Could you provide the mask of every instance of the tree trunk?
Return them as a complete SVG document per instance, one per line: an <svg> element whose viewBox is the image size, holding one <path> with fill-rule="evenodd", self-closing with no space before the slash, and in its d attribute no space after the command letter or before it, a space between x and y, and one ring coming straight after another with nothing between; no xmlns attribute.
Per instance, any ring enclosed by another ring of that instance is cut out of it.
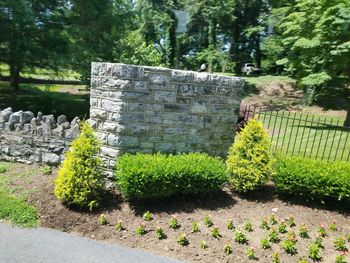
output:
<svg viewBox="0 0 350 263"><path fill-rule="evenodd" d="M235 63L235 65L234 70L236 74L239 74L241 70L241 62L239 58L239 45L240 31L239 26L237 22L236 22L234 24L233 22L232 35L231 45L229 51L230 57Z"/></svg>
<svg viewBox="0 0 350 263"><path fill-rule="evenodd" d="M19 82L20 72L19 67L14 65L10 65L10 85L12 89L16 92L19 90Z"/></svg>
<svg viewBox="0 0 350 263"><path fill-rule="evenodd" d="M256 64L257 68L261 68L261 56L260 41L259 35L257 35L256 38L255 42L256 48L255 46L256 50L255 55Z"/></svg>
<svg viewBox="0 0 350 263"><path fill-rule="evenodd" d="M167 64L170 68L174 68L176 63L175 64L176 54L176 21L176 17L174 13L170 10L168 13L171 19L171 24L168 29L168 34L167 53Z"/></svg>

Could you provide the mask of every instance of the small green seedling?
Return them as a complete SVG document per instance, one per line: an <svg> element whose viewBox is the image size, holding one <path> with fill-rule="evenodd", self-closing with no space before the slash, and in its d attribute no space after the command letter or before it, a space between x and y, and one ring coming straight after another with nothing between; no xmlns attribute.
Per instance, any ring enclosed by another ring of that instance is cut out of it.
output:
<svg viewBox="0 0 350 263"><path fill-rule="evenodd" d="M101 214L99 217L99 224L102 225L107 225L108 223L108 222L107 218L105 214Z"/></svg>
<svg viewBox="0 0 350 263"><path fill-rule="evenodd" d="M336 256L335 263L346 263L345 257L345 253L343 252L341 252L341 254Z"/></svg>
<svg viewBox="0 0 350 263"><path fill-rule="evenodd" d="M120 231L124 230L123 223L120 219L115 225L114 227L115 229L116 230L120 232Z"/></svg>
<svg viewBox="0 0 350 263"><path fill-rule="evenodd" d="M234 223L233 225L233 220L231 219L229 219L227 223L227 228L230 230L234 230L235 228Z"/></svg>
<svg viewBox="0 0 350 263"><path fill-rule="evenodd" d="M303 238L309 238L309 233L308 233L309 231L306 225L304 224L302 224L299 228L299 236Z"/></svg>
<svg viewBox="0 0 350 263"><path fill-rule="evenodd" d="M214 238L220 238L221 236L220 231L219 233L219 228L216 226L214 226L211 230L211 236Z"/></svg>
<svg viewBox="0 0 350 263"><path fill-rule="evenodd" d="M196 221L192 222L191 227L191 233L195 233L200 232L199 226L198 222L194 222Z"/></svg>
<svg viewBox="0 0 350 263"><path fill-rule="evenodd" d="M146 232L144 224L141 224L137 226L136 231L136 235L139 236L139 237L144 235L145 233L146 235Z"/></svg>
<svg viewBox="0 0 350 263"><path fill-rule="evenodd" d="M281 222L278 226L278 232L283 234L286 233L287 233L287 227L285 223L283 222Z"/></svg>
<svg viewBox="0 0 350 263"><path fill-rule="evenodd" d="M317 244L313 243L314 244L310 244L309 249L309 258L313 260L313 261L317 261L321 260L322 256L321 258L320 252L320 248Z"/></svg>
<svg viewBox="0 0 350 263"><path fill-rule="evenodd" d="M209 227L213 226L213 222L210 216L209 215L205 217L204 220L204 224L208 227Z"/></svg>
<svg viewBox="0 0 350 263"><path fill-rule="evenodd" d="M327 235L326 227L325 225L321 223L318 228L317 230L318 234L322 237L326 237Z"/></svg>
<svg viewBox="0 0 350 263"><path fill-rule="evenodd" d="M267 221L266 217L264 217L261 222L260 224L260 228L263 229L269 230L270 228Z"/></svg>
<svg viewBox="0 0 350 263"><path fill-rule="evenodd" d="M266 238L267 239L262 239L260 242L261 246L263 249L267 249L271 248L270 241Z"/></svg>
<svg viewBox="0 0 350 263"><path fill-rule="evenodd" d="M235 231L234 236L235 241L240 244L244 244L248 243L248 239L244 233L240 231Z"/></svg>
<svg viewBox="0 0 350 263"><path fill-rule="evenodd" d="M335 239L333 243L334 244L334 248L338 251L346 251L348 250L346 246L346 241L344 237L339 237L335 238Z"/></svg>
<svg viewBox="0 0 350 263"><path fill-rule="evenodd" d="M293 255L297 253L296 244L295 240L287 239L283 241L282 246L282 247L285 251L287 253L291 255Z"/></svg>
<svg viewBox="0 0 350 263"><path fill-rule="evenodd" d="M295 220L294 217L289 217L287 220L287 224L289 227L293 227L296 226Z"/></svg>
<svg viewBox="0 0 350 263"><path fill-rule="evenodd" d="M143 215L143 219L146 221L151 221L153 218L151 213L149 212L151 211L146 211Z"/></svg>
<svg viewBox="0 0 350 263"><path fill-rule="evenodd" d="M225 244L224 249L224 251L226 255L230 255L232 252L232 248L229 244Z"/></svg>
<svg viewBox="0 0 350 263"><path fill-rule="evenodd" d="M253 231L253 227L252 224L249 220L245 222L244 225L244 229L249 232L252 232Z"/></svg>
<svg viewBox="0 0 350 263"><path fill-rule="evenodd" d="M190 243L189 242L185 233L180 234L177 238L177 241L180 246L186 246Z"/></svg>
<svg viewBox="0 0 350 263"><path fill-rule="evenodd" d="M164 230L161 226L158 226L155 231L155 233L156 237L160 240L165 239L166 237Z"/></svg>
<svg viewBox="0 0 350 263"><path fill-rule="evenodd" d="M276 225L278 222L274 214L271 214L270 219L270 224L272 225Z"/></svg>
<svg viewBox="0 0 350 263"><path fill-rule="evenodd" d="M281 262L278 252L274 252L272 255L272 262L275 263L281 263Z"/></svg>
<svg viewBox="0 0 350 263"><path fill-rule="evenodd" d="M280 240L280 238L278 232L273 228L272 228L269 233L268 236L270 242L274 243L278 243Z"/></svg>
<svg viewBox="0 0 350 263"><path fill-rule="evenodd" d="M249 260L250 259L256 259L255 250L255 248L253 247L248 248L245 252L245 253Z"/></svg>
<svg viewBox="0 0 350 263"><path fill-rule="evenodd" d="M169 222L169 227L173 229L178 229L180 226L180 224L179 224L177 219L174 215L171 220Z"/></svg>
<svg viewBox="0 0 350 263"><path fill-rule="evenodd" d="M208 246L207 243L203 240L201 240L200 245L201 249L205 249L209 247Z"/></svg>
<svg viewBox="0 0 350 263"><path fill-rule="evenodd" d="M329 226L329 230L333 231L337 231L337 228L336 221L333 221Z"/></svg>

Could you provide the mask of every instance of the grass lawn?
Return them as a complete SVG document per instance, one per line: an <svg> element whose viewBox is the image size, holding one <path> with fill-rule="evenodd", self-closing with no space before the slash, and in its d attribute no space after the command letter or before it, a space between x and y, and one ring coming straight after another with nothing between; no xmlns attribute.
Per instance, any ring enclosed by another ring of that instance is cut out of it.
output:
<svg viewBox="0 0 350 263"><path fill-rule="evenodd" d="M81 90L86 86L59 85L50 85L28 84L21 84L19 93L14 93L9 87L9 82L0 82L0 109L3 109L7 107L12 107L14 111L23 110L27 110L32 111L35 115L38 111L42 111L45 114L53 114L56 116L63 114L67 116L70 121L76 116L83 118L87 118L89 113L89 98L88 94L79 92Z"/></svg>
<svg viewBox="0 0 350 263"><path fill-rule="evenodd" d="M25 183L28 179L32 173L30 171L24 173L18 174L18 177L12 174L10 171L16 165L7 163L0 162L0 219L4 219L10 221L12 224L24 227L33 227L37 226L39 222L38 219L37 209L32 206L27 204L26 199L28 189L24 188L20 188L14 189L10 186L15 179L22 178Z"/></svg>
<svg viewBox="0 0 350 263"><path fill-rule="evenodd" d="M335 127L323 125L320 123L326 123L330 125L342 125L344 120L341 118L322 117L294 112L286 112L268 111L266 112L262 112L259 116L259 120L263 122L265 128L269 130L269 136L272 141L272 149L293 155L298 155L306 157L315 157L327 160L349 160L350 156L350 129L346 129L341 127Z"/></svg>

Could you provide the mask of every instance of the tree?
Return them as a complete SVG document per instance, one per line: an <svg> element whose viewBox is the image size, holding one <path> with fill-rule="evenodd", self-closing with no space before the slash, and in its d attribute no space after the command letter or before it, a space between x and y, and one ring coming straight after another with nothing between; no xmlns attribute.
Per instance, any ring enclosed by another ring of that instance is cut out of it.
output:
<svg viewBox="0 0 350 263"><path fill-rule="evenodd" d="M289 50L288 54L284 59L285 64L296 77L299 86L303 87L306 95L306 99L309 104L313 102L321 91L330 91L330 86L339 85L346 90L345 94L348 94L348 88L350 81L350 2L346 0L297 0L295 5L285 7L283 19L277 25L277 29L282 37L281 43L285 49ZM350 125L350 109L349 107L345 125ZM350 99L348 96L346 104L350 105Z"/></svg>
<svg viewBox="0 0 350 263"><path fill-rule="evenodd" d="M10 69L10 80L11 87L15 90L19 90L19 79L21 71L25 68L38 67L57 68L62 60L57 57L62 56L67 52L68 44L67 35L65 30L64 15L66 4L64 0L19 0L15 1L7 0L2 0L0 3L0 23L2 28L0 36L0 61L9 65Z"/></svg>

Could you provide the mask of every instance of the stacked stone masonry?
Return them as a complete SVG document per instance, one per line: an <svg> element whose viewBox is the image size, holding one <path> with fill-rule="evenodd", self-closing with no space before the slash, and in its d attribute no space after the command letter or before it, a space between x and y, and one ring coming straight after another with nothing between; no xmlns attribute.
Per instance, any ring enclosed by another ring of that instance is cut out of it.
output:
<svg viewBox="0 0 350 263"><path fill-rule="evenodd" d="M165 153L206 152L212 155L225 156L234 139L236 125L244 82L241 78L216 75L212 74L152 67L147 67L107 63L92 63L91 91L90 102L90 123L97 132L98 137L102 141L101 156L107 169L111 171L115 164L116 156L125 153L141 152L146 153L161 152Z"/></svg>
<svg viewBox="0 0 350 263"><path fill-rule="evenodd" d="M68 148L72 141L78 134L80 121L78 117L75 118L69 123L65 115L58 116L57 121L53 115L44 115L40 111L35 118L33 113L29 111L20 111L14 112L10 107L0 111L0 160L25 162L30 163L38 163L56 166L60 164L64 157L64 153Z"/></svg>

